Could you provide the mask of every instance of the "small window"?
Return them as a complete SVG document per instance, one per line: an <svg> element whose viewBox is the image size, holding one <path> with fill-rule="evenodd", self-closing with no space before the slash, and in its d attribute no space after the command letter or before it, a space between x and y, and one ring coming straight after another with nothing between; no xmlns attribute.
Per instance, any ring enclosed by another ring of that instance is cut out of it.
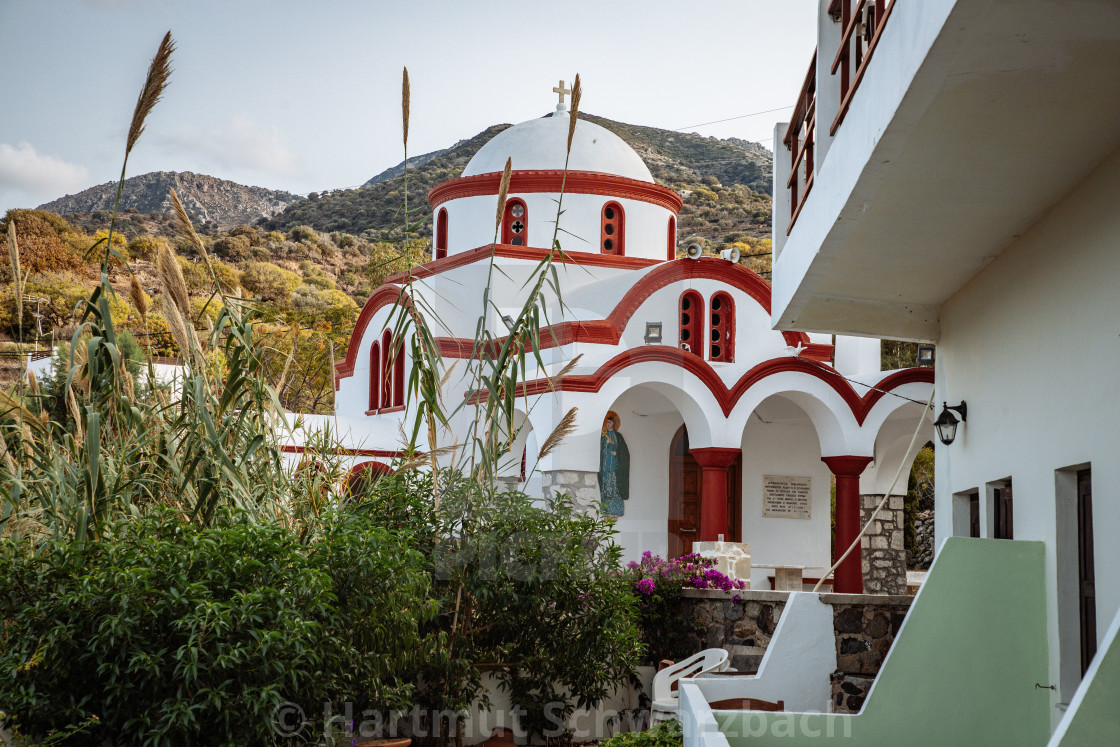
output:
<svg viewBox="0 0 1120 747"><path fill-rule="evenodd" d="M448 218L446 208L441 208L438 214L436 225L435 250L435 259L444 259L447 255L447 244Z"/></svg>
<svg viewBox="0 0 1120 747"><path fill-rule="evenodd" d="M405 403L404 399L405 391L405 353L403 341L398 340L394 340L395 348L394 352L393 373L393 407L402 407Z"/></svg>
<svg viewBox="0 0 1120 747"><path fill-rule="evenodd" d="M734 303L730 295L724 292L718 292L712 298L710 308L709 346L709 360L716 362L732 362L734 358Z"/></svg>
<svg viewBox="0 0 1120 747"><path fill-rule="evenodd" d="M368 410L373 411L379 409L380 405L381 379L381 357L380 344L376 341L372 343L370 351L369 387Z"/></svg>
<svg viewBox="0 0 1120 747"><path fill-rule="evenodd" d="M528 213L526 204L522 200L514 198L507 200L503 219L502 234L502 243L517 246L527 246Z"/></svg>
<svg viewBox="0 0 1120 747"><path fill-rule="evenodd" d="M381 408L386 408L391 406L392 400L392 386L391 375L392 353L392 342L391 333L387 330L383 333L382 344L382 363L380 371Z"/></svg>
<svg viewBox="0 0 1120 747"><path fill-rule="evenodd" d="M621 205L616 202L609 202L603 207L601 225L601 253L622 256L625 252L625 228L624 215Z"/></svg>
<svg viewBox="0 0 1120 747"><path fill-rule="evenodd" d="M667 260L672 262L676 257L676 244L677 240L676 231L676 218L671 216L668 221L667 234Z"/></svg>
<svg viewBox="0 0 1120 747"><path fill-rule="evenodd" d="M697 291L687 291L680 297L679 308L679 342L681 348L702 357L704 353L704 304L702 296Z"/></svg>

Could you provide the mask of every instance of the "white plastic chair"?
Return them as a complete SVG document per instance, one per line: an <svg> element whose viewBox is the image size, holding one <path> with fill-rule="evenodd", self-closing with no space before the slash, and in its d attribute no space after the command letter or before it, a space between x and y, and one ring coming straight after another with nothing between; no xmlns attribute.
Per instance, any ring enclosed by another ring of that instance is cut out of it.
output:
<svg viewBox="0 0 1120 747"><path fill-rule="evenodd" d="M683 678L693 677L706 672L723 671L729 669L729 652L720 648L711 648L698 653L680 662L674 664L656 673L652 682L652 694L650 726L678 717L679 701L677 692L673 690L674 683Z"/></svg>

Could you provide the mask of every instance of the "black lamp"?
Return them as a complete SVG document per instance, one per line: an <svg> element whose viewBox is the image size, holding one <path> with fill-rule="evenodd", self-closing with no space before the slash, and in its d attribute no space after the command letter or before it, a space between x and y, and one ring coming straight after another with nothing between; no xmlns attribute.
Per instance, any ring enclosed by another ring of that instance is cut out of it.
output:
<svg viewBox="0 0 1120 747"><path fill-rule="evenodd" d="M948 445L952 444L955 440L957 428L959 422L966 422L967 418L967 404L963 400L960 405L951 407L943 402L943 409L934 424L936 430L939 438L943 444ZM951 411L957 411L960 415L960 420L958 421Z"/></svg>

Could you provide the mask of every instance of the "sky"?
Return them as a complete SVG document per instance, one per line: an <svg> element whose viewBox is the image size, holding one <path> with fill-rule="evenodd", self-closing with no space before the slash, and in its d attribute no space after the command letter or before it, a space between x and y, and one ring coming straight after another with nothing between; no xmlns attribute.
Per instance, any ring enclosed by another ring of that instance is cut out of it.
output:
<svg viewBox="0 0 1120 747"><path fill-rule="evenodd" d="M153 171L192 171L242 183L298 193L355 187L402 160L401 67L408 66L412 88L408 153L415 155L447 147L496 123L524 121L553 111L557 98L551 88L580 72L583 92L581 110L627 123L759 141L770 148L774 123L787 119L814 51L817 0L693 0L567 0L563 2L471 0L0 0L0 214L13 207L30 207L118 178L130 119L150 61L167 29L177 43L170 84L127 163L129 177Z"/></svg>

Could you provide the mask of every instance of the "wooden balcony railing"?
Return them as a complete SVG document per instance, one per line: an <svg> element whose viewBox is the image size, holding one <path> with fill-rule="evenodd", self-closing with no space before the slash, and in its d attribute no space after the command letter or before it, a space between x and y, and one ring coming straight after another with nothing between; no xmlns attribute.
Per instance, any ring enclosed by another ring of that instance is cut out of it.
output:
<svg viewBox="0 0 1120 747"><path fill-rule="evenodd" d="M841 104L830 128L830 134L834 135L846 115L852 97L857 89L896 0L832 0L829 11L832 16L840 20L842 32L841 43L831 67L831 74L840 77Z"/></svg>
<svg viewBox="0 0 1120 747"><path fill-rule="evenodd" d="M787 233L795 222L813 183L816 115L816 56L815 52L802 88L798 96L784 140L791 153L792 162L787 184L791 198L791 217Z"/></svg>
<svg viewBox="0 0 1120 747"><path fill-rule="evenodd" d="M840 105L828 133L833 136L843 121L855 92L859 85L896 0L830 0L829 13L841 24L841 42L830 69L830 75L839 77ZM817 104L817 55L815 52L796 102L784 143L791 153L791 169L786 185L790 192L791 217L786 235L791 231L813 185Z"/></svg>

